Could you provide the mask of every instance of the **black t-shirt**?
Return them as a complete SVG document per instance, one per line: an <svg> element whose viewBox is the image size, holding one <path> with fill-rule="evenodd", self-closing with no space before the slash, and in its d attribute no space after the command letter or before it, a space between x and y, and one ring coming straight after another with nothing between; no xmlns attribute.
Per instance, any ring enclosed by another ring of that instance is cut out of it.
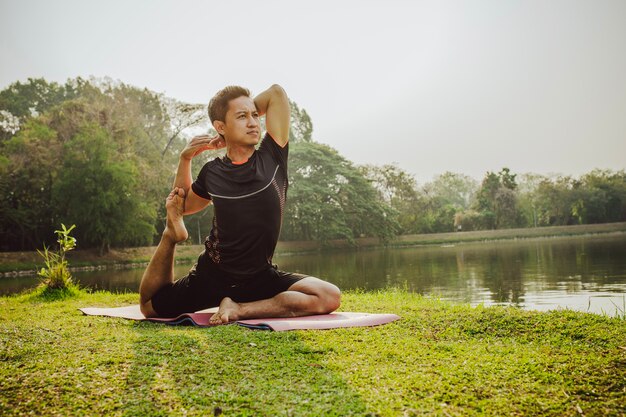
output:
<svg viewBox="0 0 626 417"><path fill-rule="evenodd" d="M192 186L193 191L200 197L212 200L214 207L213 227L205 242L207 256L223 270L231 274L244 276L251 275L270 266L275 248L280 232L288 185L287 172L288 145L281 147L266 133L258 150L243 164L233 164L227 157L217 158L205 164Z"/></svg>

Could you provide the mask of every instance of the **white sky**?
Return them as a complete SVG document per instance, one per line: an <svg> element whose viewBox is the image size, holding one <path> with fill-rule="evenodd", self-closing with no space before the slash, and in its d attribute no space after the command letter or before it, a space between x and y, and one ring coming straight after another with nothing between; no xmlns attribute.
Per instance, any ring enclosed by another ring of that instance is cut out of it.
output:
<svg viewBox="0 0 626 417"><path fill-rule="evenodd" d="M258 93L273 83L282 84L292 99L309 112L314 122L314 139L333 146L354 163L396 163L423 183L446 171L460 172L481 179L486 171L498 171L505 165L515 173L564 173L578 176L595 168L626 169L626 1L587 0L363 1L248 1L146 0L68 1L0 0L0 89L16 81L39 76L58 83L77 76L107 76L187 102L206 103L217 90L228 84L241 84Z"/></svg>

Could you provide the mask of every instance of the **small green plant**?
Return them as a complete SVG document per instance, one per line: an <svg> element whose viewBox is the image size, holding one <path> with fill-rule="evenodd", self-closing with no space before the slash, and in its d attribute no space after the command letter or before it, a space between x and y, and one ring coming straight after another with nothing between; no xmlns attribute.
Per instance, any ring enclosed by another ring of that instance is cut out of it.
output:
<svg viewBox="0 0 626 417"><path fill-rule="evenodd" d="M55 230L59 247L58 252L51 251L48 247L44 246L43 252L38 249L38 253L43 257L46 266L37 273L43 280L43 284L50 289L64 289L73 286L71 273L70 273L67 260L65 258L66 253L76 247L76 239L69 234L77 226L73 225L68 229L64 224L61 224L63 230Z"/></svg>

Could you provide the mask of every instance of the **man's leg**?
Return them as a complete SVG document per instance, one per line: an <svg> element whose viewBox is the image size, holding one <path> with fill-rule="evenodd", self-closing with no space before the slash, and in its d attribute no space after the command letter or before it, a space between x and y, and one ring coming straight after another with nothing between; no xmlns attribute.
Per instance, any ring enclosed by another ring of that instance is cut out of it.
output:
<svg viewBox="0 0 626 417"><path fill-rule="evenodd" d="M320 314L326 314L336 310L340 304L340 291L335 285L313 277L307 277L295 283L286 291L280 293L269 299L245 303L237 303L227 297L222 300L217 313L212 316L211 323L217 324L252 318L283 317L293 317Z"/></svg>
<svg viewBox="0 0 626 417"><path fill-rule="evenodd" d="M151 300L158 290L174 281L174 272L173 274L175 248L176 244L187 239L188 234L183 221L184 201L184 190L180 188L175 188L168 196L166 200L166 209L167 213L166 226L156 250L151 259L143 275L140 285L140 304L142 313L147 317L154 317L158 315L153 308Z"/></svg>

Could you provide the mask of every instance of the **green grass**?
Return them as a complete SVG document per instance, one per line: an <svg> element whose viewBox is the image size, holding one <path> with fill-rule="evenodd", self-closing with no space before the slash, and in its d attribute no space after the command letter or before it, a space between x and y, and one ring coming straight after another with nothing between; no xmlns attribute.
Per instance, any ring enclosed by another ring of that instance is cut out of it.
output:
<svg viewBox="0 0 626 417"><path fill-rule="evenodd" d="M352 292L344 295L342 310L397 313L403 319L381 327L277 333L254 331L235 326L208 328L175 327L110 318L84 316L76 308L90 306L118 306L137 302L137 294L86 293L73 291L38 291L0 299L0 415L187 415L210 416L222 411L224 416L396 416L429 415L452 416L493 415L613 416L626 415L626 320L570 311L542 313L499 307L484 308L456 305L397 290L368 293Z"/></svg>

